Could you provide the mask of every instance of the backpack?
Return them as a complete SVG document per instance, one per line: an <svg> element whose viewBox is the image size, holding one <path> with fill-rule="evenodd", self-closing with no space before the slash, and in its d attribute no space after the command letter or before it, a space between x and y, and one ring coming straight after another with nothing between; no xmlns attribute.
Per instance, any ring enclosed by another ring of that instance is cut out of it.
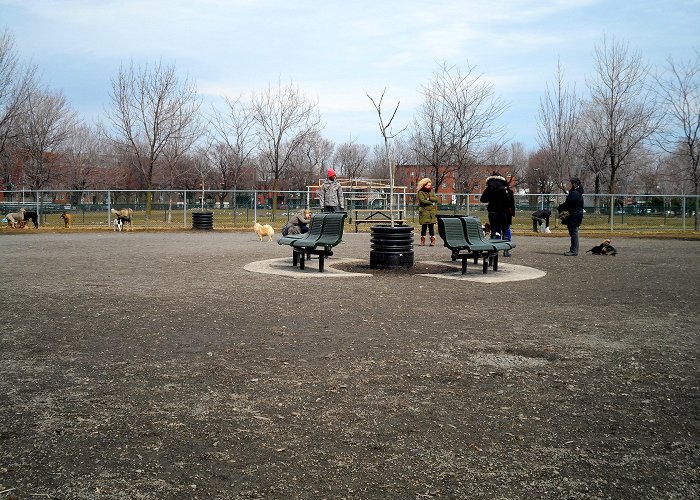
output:
<svg viewBox="0 0 700 500"><path fill-rule="evenodd" d="M281 232L283 236L287 236L289 231L289 222L282 227Z"/></svg>

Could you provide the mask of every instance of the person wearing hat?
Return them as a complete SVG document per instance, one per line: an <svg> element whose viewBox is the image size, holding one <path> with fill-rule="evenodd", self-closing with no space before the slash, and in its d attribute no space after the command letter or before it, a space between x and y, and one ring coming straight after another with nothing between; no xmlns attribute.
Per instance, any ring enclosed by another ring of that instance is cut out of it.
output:
<svg viewBox="0 0 700 500"><path fill-rule="evenodd" d="M434 225L437 221L438 199L432 188L432 181L428 178L422 178L417 185L417 199L419 207L419 222L421 225L421 231L420 244L422 247L425 243L427 233L429 232L430 238L430 246L435 246L435 242Z"/></svg>
<svg viewBox="0 0 700 500"><path fill-rule="evenodd" d="M335 212L344 210L344 197L341 184L336 179L336 173L334 169L330 168L327 172L327 177L318 190L318 197L322 212Z"/></svg>
<svg viewBox="0 0 700 500"><path fill-rule="evenodd" d="M564 254L567 256L577 256L579 249L579 227L582 223L584 210L583 189L580 179L574 177L570 179L570 189L564 202L557 209L561 218L562 212L568 212L568 216L561 220L567 226L570 237L570 250Z"/></svg>

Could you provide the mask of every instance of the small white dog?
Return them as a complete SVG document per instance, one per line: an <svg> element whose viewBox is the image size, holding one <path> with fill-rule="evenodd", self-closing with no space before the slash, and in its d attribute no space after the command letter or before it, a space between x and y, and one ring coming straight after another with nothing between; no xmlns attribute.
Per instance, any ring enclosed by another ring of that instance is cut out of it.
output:
<svg viewBox="0 0 700 500"><path fill-rule="evenodd" d="M120 217L116 217L113 222L114 230L115 231L122 231L123 227L123 223L121 218Z"/></svg>
<svg viewBox="0 0 700 500"><path fill-rule="evenodd" d="M272 241L272 237L274 234L274 230L272 226L268 224L262 225L256 222L253 227L254 231L258 236L261 242L263 241L263 237L266 236L268 237L268 241Z"/></svg>

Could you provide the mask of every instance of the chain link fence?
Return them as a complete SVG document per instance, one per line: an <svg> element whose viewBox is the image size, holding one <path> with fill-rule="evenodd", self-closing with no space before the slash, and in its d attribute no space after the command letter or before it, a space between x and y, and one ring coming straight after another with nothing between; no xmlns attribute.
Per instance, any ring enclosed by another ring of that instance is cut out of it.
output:
<svg viewBox="0 0 700 500"><path fill-rule="evenodd" d="M192 212L212 212L214 229L241 229L251 227L255 222L268 223L279 229L296 213L305 208L315 211L321 210L311 188L304 191L277 191L247 190L225 191L201 190L116 190L0 191L0 211L2 217L21 208L38 213L40 227L63 227L62 212L71 213L74 227L113 229L114 210L132 208L133 227L147 229L190 229L192 225ZM585 215L581 230L612 231L697 231L698 195L607 195L585 195ZM542 208L552 209L550 230L563 228L557 218L556 207L564 201L565 194L516 194L516 213L512 226L515 231L532 231L531 213ZM352 223L353 217L366 217L368 213L387 211L390 205L390 193L383 191L370 194L345 190L346 208L349 213L348 223ZM469 193L447 195L439 193L441 214L473 215L485 221L487 217L484 204L478 203L479 194ZM418 225L418 212L414 193L400 191L393 194L393 208L402 212L402 218L409 224ZM370 230L364 224L361 230Z"/></svg>

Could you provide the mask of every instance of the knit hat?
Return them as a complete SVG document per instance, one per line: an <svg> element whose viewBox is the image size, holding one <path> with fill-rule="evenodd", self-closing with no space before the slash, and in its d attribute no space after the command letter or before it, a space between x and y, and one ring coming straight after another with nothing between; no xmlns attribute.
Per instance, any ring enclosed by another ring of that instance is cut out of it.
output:
<svg viewBox="0 0 700 500"><path fill-rule="evenodd" d="M417 187L417 191L421 191L426 184L431 183L431 181L430 179L426 177L427 178L423 178L418 182Z"/></svg>
<svg viewBox="0 0 700 500"><path fill-rule="evenodd" d="M336 175L335 169L329 168L327 172L327 176L330 177L335 177Z"/></svg>

